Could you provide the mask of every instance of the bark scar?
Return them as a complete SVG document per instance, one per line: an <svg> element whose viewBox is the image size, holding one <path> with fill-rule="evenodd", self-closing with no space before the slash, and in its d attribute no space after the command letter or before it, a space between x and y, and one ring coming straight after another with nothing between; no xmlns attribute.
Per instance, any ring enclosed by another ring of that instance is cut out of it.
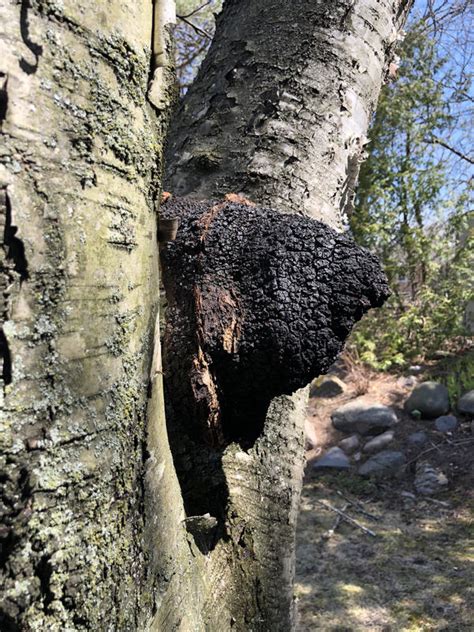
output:
<svg viewBox="0 0 474 632"><path fill-rule="evenodd" d="M7 188L0 189L0 228L3 234L0 251L0 285L2 300L0 307L0 319L1 323L0 330L0 376L4 387L12 382L12 363L10 350L7 337L4 330L4 324L9 318L9 306L10 294L15 282L19 279L20 286L29 277L28 266L23 241L16 236L18 228L12 224L12 210Z"/></svg>
<svg viewBox="0 0 474 632"><path fill-rule="evenodd" d="M7 116L8 106L8 76L0 71L0 129L4 120L5 121Z"/></svg>
<svg viewBox="0 0 474 632"><path fill-rule="evenodd" d="M216 448L237 440L244 446L252 445L261 432L270 401L277 395L290 394L327 370L343 347L344 341L356 321L371 307L380 306L389 295L386 279L376 258L349 239L320 222L294 214L284 215L275 210L236 202L196 201L173 197L162 209L162 214L181 218L176 241L167 243L161 251L163 275L170 310L164 338L166 389L175 416L189 420L189 433Z"/></svg>

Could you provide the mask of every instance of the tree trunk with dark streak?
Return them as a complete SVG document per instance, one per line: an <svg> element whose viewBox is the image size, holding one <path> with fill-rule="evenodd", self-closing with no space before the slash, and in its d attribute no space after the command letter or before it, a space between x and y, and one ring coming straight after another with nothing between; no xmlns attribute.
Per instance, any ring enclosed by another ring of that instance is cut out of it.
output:
<svg viewBox="0 0 474 632"><path fill-rule="evenodd" d="M220 574L234 570L224 583L229 590L219 602L219 619L227 629L273 631L290 631L295 623L292 592L294 557L294 530L303 470L303 425L306 391L290 394L330 365L355 320L371 305L380 304L386 288L368 254L359 254L368 279L372 279L371 300L364 299L355 253L339 257L340 237L315 219L339 230L350 208L369 123L410 3L367 0L352 2L241 2L227 0L217 23L216 36L196 80L175 115L170 134L165 188L178 198L167 203L162 212L181 221L177 239L163 249L164 278L169 301L164 349L168 425L171 444L187 512L211 515L215 520L201 555L208 560L228 559ZM277 211L307 216L307 220L281 215L279 220ZM207 621L210 631L220 626L214 616ZM345 289L331 286L344 278ZM244 196L259 207L245 206ZM208 569L212 585L215 567ZM326 312L327 295L333 310Z"/></svg>

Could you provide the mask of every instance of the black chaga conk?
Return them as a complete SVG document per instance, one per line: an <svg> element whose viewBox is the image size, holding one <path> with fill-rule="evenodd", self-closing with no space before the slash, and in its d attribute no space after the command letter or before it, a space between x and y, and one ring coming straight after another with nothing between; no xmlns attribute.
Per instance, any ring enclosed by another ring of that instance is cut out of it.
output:
<svg viewBox="0 0 474 632"><path fill-rule="evenodd" d="M260 433L269 402L275 395L293 392L327 370L336 358L353 326L369 308L381 306L389 295L387 281L376 257L327 225L299 215L282 214L272 209L250 205L243 202L196 201L171 197L162 207L162 218L180 218L177 239L162 246L163 274L168 303L164 341L164 364L167 401L171 418L178 417L192 436L217 446L235 440L250 444Z"/></svg>

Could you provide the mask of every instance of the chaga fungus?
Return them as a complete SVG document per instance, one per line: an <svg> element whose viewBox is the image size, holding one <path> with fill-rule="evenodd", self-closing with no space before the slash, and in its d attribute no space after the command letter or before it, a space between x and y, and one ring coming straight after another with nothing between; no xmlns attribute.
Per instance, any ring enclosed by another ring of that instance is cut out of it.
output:
<svg viewBox="0 0 474 632"><path fill-rule="evenodd" d="M180 419L191 437L217 447L235 440L249 446L260 433L270 400L278 394L290 394L327 370L336 358L353 326L369 308L381 306L389 295L387 281L375 256L321 222L297 215L291 215L237 201L198 201L171 197L162 208L162 218L180 218L177 239L161 247L163 276L168 302L164 348L165 383L171 418Z"/></svg>

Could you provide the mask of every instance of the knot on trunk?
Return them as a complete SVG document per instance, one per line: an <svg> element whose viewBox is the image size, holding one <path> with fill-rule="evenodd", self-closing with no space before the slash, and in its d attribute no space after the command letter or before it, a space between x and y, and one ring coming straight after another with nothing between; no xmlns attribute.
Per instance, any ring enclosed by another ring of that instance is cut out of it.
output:
<svg viewBox="0 0 474 632"><path fill-rule="evenodd" d="M172 418L178 415L191 435L216 446L236 440L248 445L259 435L269 403L277 394L290 394L327 370L336 358L353 326L369 308L381 306L389 295L387 281L376 257L346 236L315 220L237 201L195 201L183 198L170 198L161 210L164 218L179 217L179 227L176 240L162 246L163 275L168 302L164 343L165 380Z"/></svg>

